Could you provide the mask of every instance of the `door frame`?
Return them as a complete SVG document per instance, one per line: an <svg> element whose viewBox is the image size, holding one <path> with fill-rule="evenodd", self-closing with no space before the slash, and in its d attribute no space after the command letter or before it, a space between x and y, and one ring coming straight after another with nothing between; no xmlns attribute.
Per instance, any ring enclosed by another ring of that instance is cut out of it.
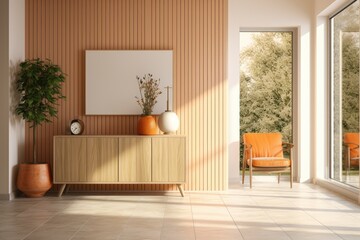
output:
<svg viewBox="0 0 360 240"><path fill-rule="evenodd" d="M299 152L300 147L299 145L300 141L299 128L299 100L299 83L298 79L300 79L299 74L299 33L300 29L296 27L272 28L249 28L243 27L239 29L238 36L238 43L240 47L240 32L292 32L292 48L293 58L292 71L293 75L292 84L292 121L293 141L294 147L293 162L294 166L293 171L293 177L295 182L300 182L300 169ZM238 86L237 96L235 94L230 95L229 103L229 118L232 114L230 112L231 109L235 110L239 109L240 112L240 106L236 108L233 108L235 101L239 106L240 104L240 75L237 80ZM239 149L236 153L230 143L229 160L229 169L236 164L231 163L234 159L238 159L237 169L240 169L240 153ZM239 143L241 142L239 129L240 125L240 117L237 122L237 126L234 126L234 121L229 121L229 133L237 131L239 136ZM240 69L240 51L237 57L238 61L238 69ZM229 171L229 181L232 182L231 174ZM232 88L231 83L229 88ZM240 176L240 170L239 171L239 178ZM241 114L238 112L238 116ZM235 154L239 154L236 157ZM235 95L237 98L235 100Z"/></svg>

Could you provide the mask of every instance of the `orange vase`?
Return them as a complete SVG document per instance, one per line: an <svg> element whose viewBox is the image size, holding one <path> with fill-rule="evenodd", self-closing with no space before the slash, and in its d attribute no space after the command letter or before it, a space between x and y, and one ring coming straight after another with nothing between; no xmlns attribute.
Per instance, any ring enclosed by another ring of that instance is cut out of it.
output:
<svg viewBox="0 0 360 240"><path fill-rule="evenodd" d="M143 116L138 120L137 133L140 135L154 135L158 133L158 127L155 118L152 116Z"/></svg>
<svg viewBox="0 0 360 240"><path fill-rule="evenodd" d="M28 197L36 198L37 197L42 197L52 186L51 178L50 173L49 164L45 163L43 164L20 164L19 169L17 181L17 185L18 189L24 193Z"/></svg>

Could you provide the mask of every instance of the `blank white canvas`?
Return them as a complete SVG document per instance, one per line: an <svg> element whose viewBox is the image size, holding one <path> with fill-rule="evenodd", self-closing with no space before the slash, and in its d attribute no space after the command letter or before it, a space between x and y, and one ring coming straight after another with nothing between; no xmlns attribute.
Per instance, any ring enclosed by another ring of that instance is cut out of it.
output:
<svg viewBox="0 0 360 240"><path fill-rule="evenodd" d="M86 115L139 115L143 113L136 101L136 96L140 97L140 93L136 76L142 77L146 74L151 73L154 79L160 79L160 89L162 92L157 99L157 103L153 110L153 114L160 114L166 110L166 86L173 87L172 75L172 50L86 50L86 76L85 111ZM172 92L171 90L169 102L170 109L172 109Z"/></svg>

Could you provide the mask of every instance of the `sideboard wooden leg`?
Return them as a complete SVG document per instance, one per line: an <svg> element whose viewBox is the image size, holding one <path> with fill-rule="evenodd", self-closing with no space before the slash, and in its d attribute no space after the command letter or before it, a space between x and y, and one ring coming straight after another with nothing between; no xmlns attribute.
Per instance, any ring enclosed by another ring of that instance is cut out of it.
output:
<svg viewBox="0 0 360 240"><path fill-rule="evenodd" d="M65 191L64 189L64 194L68 193L68 192L70 188L70 184L66 184Z"/></svg>
<svg viewBox="0 0 360 240"><path fill-rule="evenodd" d="M183 189L182 188L181 184L177 184L177 186L180 192L182 197L184 197Z"/></svg>
<svg viewBox="0 0 360 240"><path fill-rule="evenodd" d="M66 184L62 184L62 185L59 191L58 196L59 197L61 197L66 187Z"/></svg>

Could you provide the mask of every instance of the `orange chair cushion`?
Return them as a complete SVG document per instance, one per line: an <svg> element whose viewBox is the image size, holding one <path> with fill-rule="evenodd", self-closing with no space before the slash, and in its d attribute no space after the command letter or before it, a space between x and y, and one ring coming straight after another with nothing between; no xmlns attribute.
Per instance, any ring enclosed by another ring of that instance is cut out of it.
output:
<svg viewBox="0 0 360 240"><path fill-rule="evenodd" d="M290 167L291 163L292 162L288 159L284 158L253 158L252 161L252 166L255 167ZM248 159L247 162L248 165L250 165L250 159Z"/></svg>
<svg viewBox="0 0 360 240"><path fill-rule="evenodd" d="M272 157L283 158L282 136L281 133L245 133L243 136L244 143L247 144L251 144L252 148L252 156L253 158L260 157ZM250 153L245 153L248 154Z"/></svg>
<svg viewBox="0 0 360 240"><path fill-rule="evenodd" d="M357 158L355 159L350 159L350 166L355 166L353 167L359 166L359 159Z"/></svg>
<svg viewBox="0 0 360 240"><path fill-rule="evenodd" d="M354 145L357 144L359 144L360 140L359 141L360 135L359 133L345 133L344 136L344 143L351 143L349 144L348 145L350 148L350 158L355 158L359 157L359 150L358 145ZM350 144L352 143L356 143L354 144Z"/></svg>

